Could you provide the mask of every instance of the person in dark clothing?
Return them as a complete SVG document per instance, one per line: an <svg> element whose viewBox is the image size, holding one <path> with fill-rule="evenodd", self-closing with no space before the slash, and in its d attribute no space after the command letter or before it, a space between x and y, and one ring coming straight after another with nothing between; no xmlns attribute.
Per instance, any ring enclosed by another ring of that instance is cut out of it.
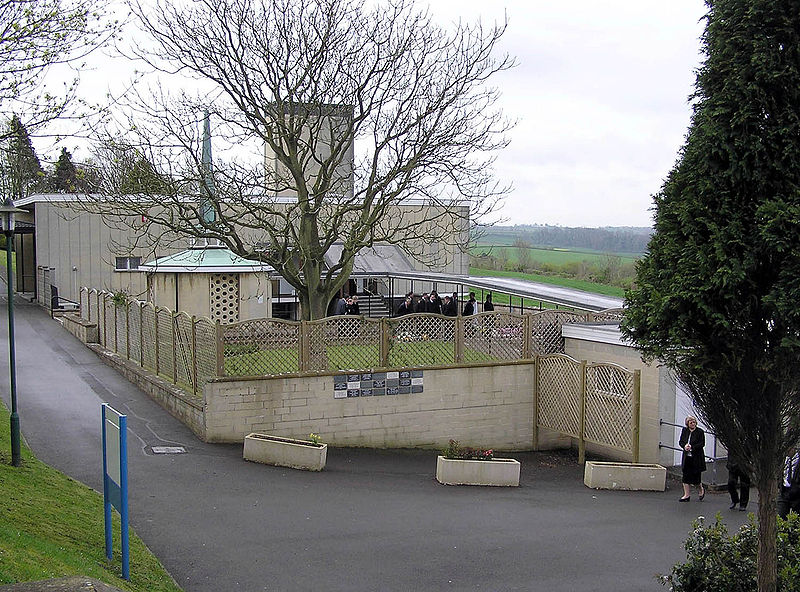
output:
<svg viewBox="0 0 800 592"><path fill-rule="evenodd" d="M696 417L688 416L685 421L686 426L682 429L679 441L679 445L683 451L682 464L682 479L684 496L679 499L680 502L688 502L690 498L690 485L699 486L699 501L704 500L705 492L702 482L702 472L706 470L704 450L705 439L703 430L698 427Z"/></svg>
<svg viewBox="0 0 800 592"><path fill-rule="evenodd" d="M334 312L335 315L342 315L346 314L347 310L347 301L342 297L337 300Z"/></svg>
<svg viewBox="0 0 800 592"><path fill-rule="evenodd" d="M492 300L492 295L490 292L486 297L485 301L483 305L483 311L485 312L489 312L494 311L494 306Z"/></svg>
<svg viewBox="0 0 800 592"><path fill-rule="evenodd" d="M415 312L420 313L426 313L430 312L429 307L430 309L430 297L428 293L423 293L422 297L416 305Z"/></svg>
<svg viewBox="0 0 800 592"><path fill-rule="evenodd" d="M445 296L444 301L442 305L442 314L445 316L453 317L457 316L457 306L450 296Z"/></svg>
<svg viewBox="0 0 800 592"><path fill-rule="evenodd" d="M475 310L476 298L474 292L469 292L469 299L465 305L461 315L465 316L469 316L475 314Z"/></svg>
<svg viewBox="0 0 800 592"><path fill-rule="evenodd" d="M437 292L433 290L430 295L430 308L429 312L436 314L442 314L442 301Z"/></svg>
<svg viewBox="0 0 800 592"><path fill-rule="evenodd" d="M749 492L751 484L749 476L740 460L736 457L730 454L727 460L728 478L728 489L731 500L730 510L734 510L738 506L740 511L746 511L749 500Z"/></svg>
<svg viewBox="0 0 800 592"><path fill-rule="evenodd" d="M800 450L795 448L790 450L785 460L784 469L782 477L777 506L778 515L784 519L786 519L790 511L800 514Z"/></svg>
<svg viewBox="0 0 800 592"><path fill-rule="evenodd" d="M346 315L360 315L360 308L358 302L358 296L355 295L350 298L348 298L347 303L347 308Z"/></svg>
<svg viewBox="0 0 800 592"><path fill-rule="evenodd" d="M406 296L405 301L397 308L396 316L402 316L413 313L413 307L412 300L411 296Z"/></svg>

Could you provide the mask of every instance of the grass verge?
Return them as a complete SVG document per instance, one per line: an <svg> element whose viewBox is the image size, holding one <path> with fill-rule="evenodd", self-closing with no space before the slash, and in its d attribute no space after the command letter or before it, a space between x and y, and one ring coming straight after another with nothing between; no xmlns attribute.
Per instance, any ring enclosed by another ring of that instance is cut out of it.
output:
<svg viewBox="0 0 800 592"><path fill-rule="evenodd" d="M22 445L22 467L11 467L9 411L0 402L0 584L22 582L79 575L92 577L122 589L137 592L181 592L178 587L157 559L130 529L130 582L121 579L120 519L114 511L114 559L109 562L105 557L102 495L37 460L26 446Z"/></svg>

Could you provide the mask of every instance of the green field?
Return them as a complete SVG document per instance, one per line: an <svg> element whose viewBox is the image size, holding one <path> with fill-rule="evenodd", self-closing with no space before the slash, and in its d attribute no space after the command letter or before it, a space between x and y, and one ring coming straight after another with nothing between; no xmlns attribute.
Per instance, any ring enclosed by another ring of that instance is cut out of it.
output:
<svg viewBox="0 0 800 592"><path fill-rule="evenodd" d="M587 262L591 264L601 264L606 262L609 257L619 257L621 263L633 263L640 257L633 254L611 254L586 250L551 248L531 247L526 250L531 261L558 266L573 263ZM487 245L482 243L470 248L470 254L477 257L484 253L497 258L505 258L510 262L519 262L520 248L506 245Z"/></svg>
<svg viewBox="0 0 800 592"><path fill-rule="evenodd" d="M0 403L0 522L0 584L21 582L80 575L92 577L122 589L138 592L181 592L157 559L134 533L130 530L130 581L121 580L120 526L118 516L114 511L114 560L108 562L105 557L103 507L102 495L37 460L26 446L22 447L23 465L16 468L10 466L9 412Z"/></svg>

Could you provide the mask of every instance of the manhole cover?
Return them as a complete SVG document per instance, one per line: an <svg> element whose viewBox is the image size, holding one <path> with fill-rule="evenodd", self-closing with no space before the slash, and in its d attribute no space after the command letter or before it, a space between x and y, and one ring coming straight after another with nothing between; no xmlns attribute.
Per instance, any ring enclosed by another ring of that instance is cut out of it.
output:
<svg viewBox="0 0 800 592"><path fill-rule="evenodd" d="M185 447L180 446L153 446L152 449L153 454L179 454L186 453Z"/></svg>

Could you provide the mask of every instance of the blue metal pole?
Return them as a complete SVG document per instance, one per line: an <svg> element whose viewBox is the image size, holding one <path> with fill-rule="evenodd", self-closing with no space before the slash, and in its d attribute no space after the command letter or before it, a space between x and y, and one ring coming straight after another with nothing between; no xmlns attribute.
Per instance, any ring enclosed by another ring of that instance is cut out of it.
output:
<svg viewBox="0 0 800 592"><path fill-rule="evenodd" d="M8 323L9 345L9 362L11 409L10 425L11 435L12 466L19 467L21 463L20 438L20 423L17 409L16 388L15 355L14 320L13 311L13 294L12 253L11 244L13 237L13 231L5 231L6 244L7 283L8 291Z"/></svg>

